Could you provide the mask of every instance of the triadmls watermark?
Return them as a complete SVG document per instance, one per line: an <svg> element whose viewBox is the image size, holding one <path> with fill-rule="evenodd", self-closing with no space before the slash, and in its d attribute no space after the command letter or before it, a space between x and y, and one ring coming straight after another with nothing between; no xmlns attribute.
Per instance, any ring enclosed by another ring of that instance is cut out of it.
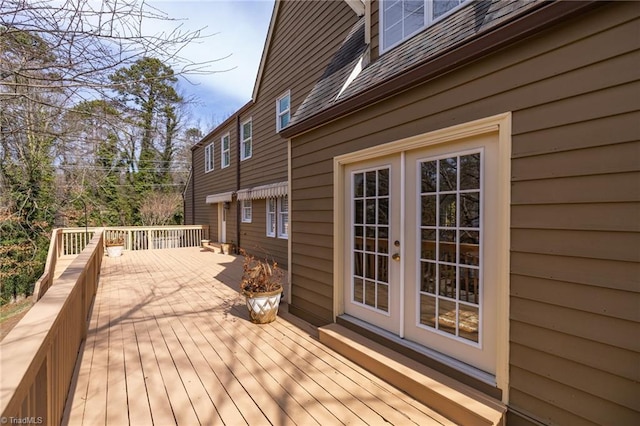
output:
<svg viewBox="0 0 640 426"><path fill-rule="evenodd" d="M19 424L23 425L28 424L43 424L45 419L41 416L21 417L6 417L2 416L4 417L0 417L0 424Z"/></svg>

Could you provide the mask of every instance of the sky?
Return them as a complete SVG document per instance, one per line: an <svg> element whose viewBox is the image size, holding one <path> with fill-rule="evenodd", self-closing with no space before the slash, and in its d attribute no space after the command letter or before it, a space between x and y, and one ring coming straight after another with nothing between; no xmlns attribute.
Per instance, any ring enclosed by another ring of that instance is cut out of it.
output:
<svg viewBox="0 0 640 426"><path fill-rule="evenodd" d="M155 33L169 30L177 25L181 25L184 31L203 29L202 33L210 36L202 38L199 43L186 46L179 54L197 63L219 60L208 67L211 71L221 71L205 75L193 75L179 81L179 91L186 97L197 96L197 103L190 107L191 122L207 132L250 100L266 37L273 8L274 0L196 0L184 1L152 0L147 3L167 14L168 17L180 21L150 23L145 32Z"/></svg>

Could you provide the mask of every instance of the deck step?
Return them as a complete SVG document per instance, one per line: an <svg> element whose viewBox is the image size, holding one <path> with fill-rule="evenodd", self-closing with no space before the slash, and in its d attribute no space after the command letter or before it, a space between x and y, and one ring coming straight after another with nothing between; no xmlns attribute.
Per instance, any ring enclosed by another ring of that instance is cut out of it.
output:
<svg viewBox="0 0 640 426"><path fill-rule="evenodd" d="M505 425L506 408L504 404L464 384L360 335L352 330L337 324L331 324L319 328L319 339L323 343L352 361L408 394L459 425Z"/></svg>

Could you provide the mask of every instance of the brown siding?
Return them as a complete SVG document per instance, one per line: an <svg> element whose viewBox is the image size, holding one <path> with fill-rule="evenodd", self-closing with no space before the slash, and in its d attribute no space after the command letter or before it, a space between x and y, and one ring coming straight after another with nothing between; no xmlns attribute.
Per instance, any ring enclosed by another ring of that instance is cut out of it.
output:
<svg viewBox="0 0 640 426"><path fill-rule="evenodd" d="M194 220L195 224L209 225L210 229L209 238L213 241L218 241L218 204L206 204L206 196L237 190L237 162L238 158L237 145L237 129L236 120L232 118L230 122L211 133L193 149L193 161L192 168L195 187L193 204L195 208ZM221 169L221 137L228 133L230 137L230 166ZM206 174L204 167L204 157L205 147L212 143L214 144L214 169ZM236 229L230 226L237 223L234 216L232 223L229 219L230 212L227 223L227 238L236 240Z"/></svg>
<svg viewBox="0 0 640 426"><path fill-rule="evenodd" d="M380 20L379 15L379 2L375 0L371 2L371 20L370 35L371 39L370 44L370 48L369 52L371 61L375 61L379 56L379 48L380 44L379 27Z"/></svg>
<svg viewBox="0 0 640 426"><path fill-rule="evenodd" d="M528 414L541 421L562 424L636 424L640 418L640 403L637 398L640 379L638 332L640 298L639 281L640 142L638 96L640 89L638 70L640 42L638 36L640 5L632 2L614 2L477 62L294 139L292 149L292 226L294 230L292 269L292 311L318 323L330 323L332 307L332 295L333 213L332 160L334 156L508 111L513 111L512 162L510 373L510 422L520 424L526 421L513 413Z"/></svg>
<svg viewBox="0 0 640 426"><path fill-rule="evenodd" d="M287 91L291 91L292 113L300 105L325 69L329 61L357 20L356 15L344 1L321 2L317 1L281 1L276 23L254 106L251 111L242 115L243 121L251 117L253 122L253 149L252 158L241 162L241 189L269 183L287 181L287 142L276 133L276 99Z"/></svg>
<svg viewBox="0 0 640 426"><path fill-rule="evenodd" d="M285 239L270 237L266 237L266 201L263 199L252 200L252 223L241 223L240 247L244 249L249 253L253 254L258 257L262 257L267 256L274 259L285 270L288 266L288 241Z"/></svg>

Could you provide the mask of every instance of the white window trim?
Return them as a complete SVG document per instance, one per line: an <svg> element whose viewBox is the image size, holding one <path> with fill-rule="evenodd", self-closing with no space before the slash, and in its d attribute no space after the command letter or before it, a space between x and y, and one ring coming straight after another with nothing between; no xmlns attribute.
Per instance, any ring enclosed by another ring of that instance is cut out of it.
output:
<svg viewBox="0 0 640 426"><path fill-rule="evenodd" d="M214 170L215 147L213 143L210 143L205 147L204 156L205 173L208 173Z"/></svg>
<svg viewBox="0 0 640 426"><path fill-rule="evenodd" d="M431 19L433 7L432 0L424 0L425 20L425 24L411 34L403 38L399 41L384 49L384 7L383 0L379 2L379 39L379 54L381 55L391 50L420 33L430 26L451 15L471 1L472 0L465 0L460 4L437 18L432 20Z"/></svg>
<svg viewBox="0 0 640 426"><path fill-rule="evenodd" d="M270 200L277 200L277 198L274 197L265 199L266 207L266 237L275 237L277 232L277 201L275 204L275 211L270 211ZM275 226L269 226L274 222ZM273 231L270 229L273 228Z"/></svg>
<svg viewBox="0 0 640 426"><path fill-rule="evenodd" d="M277 197L277 211L276 226L277 230L278 238L283 239L288 239L288 233L284 233L284 226L281 226L282 222L281 221L282 216L286 213L287 215L287 227L289 223L289 200L287 200L287 209L285 213L282 208L282 202L286 196L288 199L288 195Z"/></svg>
<svg viewBox="0 0 640 426"><path fill-rule="evenodd" d="M241 200L241 213L242 211L241 219L242 223L251 223L252 221L252 201L251 199ZM248 215L244 214L248 211Z"/></svg>
<svg viewBox="0 0 640 426"><path fill-rule="evenodd" d="M248 159L252 157L253 150L252 145L253 133L252 116L250 118L241 123L240 134L241 132L240 153L240 160L243 161ZM245 139L244 128L247 123L251 123L251 136ZM245 147L247 143L251 144L250 149L250 154L247 156L245 156Z"/></svg>
<svg viewBox="0 0 640 426"><path fill-rule="evenodd" d="M227 133L221 137L221 146L220 150L221 154L221 169L223 169L230 166L231 161L230 152L230 133ZM225 152L228 154L229 158L229 162L226 164L224 163L225 153ZM224 143L225 137L228 141L228 147L225 151L224 147Z"/></svg>
<svg viewBox="0 0 640 426"><path fill-rule="evenodd" d="M280 132L283 128L280 123L280 118L288 113L290 121L291 117L291 94L289 90L276 99L276 132ZM280 111L280 101L285 98L289 98L289 106L285 111Z"/></svg>

